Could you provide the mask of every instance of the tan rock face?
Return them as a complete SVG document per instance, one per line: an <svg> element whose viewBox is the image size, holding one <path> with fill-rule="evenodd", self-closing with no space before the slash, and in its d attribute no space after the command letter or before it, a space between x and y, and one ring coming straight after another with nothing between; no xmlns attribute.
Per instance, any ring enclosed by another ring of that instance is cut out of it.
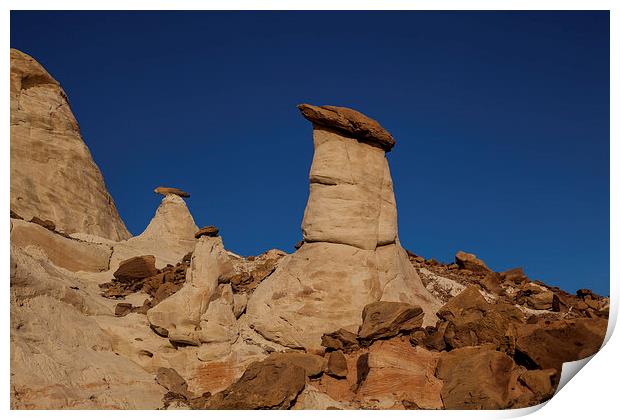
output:
<svg viewBox="0 0 620 420"><path fill-rule="evenodd" d="M314 132L315 153L310 173L310 193L302 224L304 243L295 253L282 259L275 271L258 286L249 300L246 311L250 325L263 337L289 347L310 349L320 347L322 335L342 328L356 332L361 324L362 309L368 304L382 300L420 305L424 313L424 325L434 324L440 303L427 291L398 241L396 205L391 178L384 148L368 140L374 131L345 130L341 120L321 119L320 125L312 108L301 106L302 114L315 123ZM361 114L355 117L341 117L355 125Z"/></svg>
<svg viewBox="0 0 620 420"><path fill-rule="evenodd" d="M156 257L158 268L162 268L166 264L174 264L183 258L183 256L192 251L197 243L194 234L198 229L190 212L183 198L175 194L165 195L149 224L141 234L114 245L115 251L111 262L112 266L117 266L124 260L139 255L152 255Z"/></svg>
<svg viewBox="0 0 620 420"><path fill-rule="evenodd" d="M113 240L128 239L130 235L118 213L113 200L106 188L102 175L81 136L78 124L70 108L67 97L57 81L38 63L31 56L11 48L10 104L11 114L11 193L10 208L27 220L35 216L53 221L58 230L68 233L81 232Z"/></svg>
<svg viewBox="0 0 620 420"><path fill-rule="evenodd" d="M108 320L114 318L109 308L105 306L91 289L97 286L82 273L78 276L62 269L57 268L42 254L29 255L30 247L24 249L11 245L11 407L26 409L153 409L159 407L164 389L155 382L152 375L134 362L118 354L118 340L109 335L97 322L97 316Z"/></svg>
<svg viewBox="0 0 620 420"><path fill-rule="evenodd" d="M213 341L227 341L214 338L220 333L225 335L236 319L234 315L232 293L228 295L217 296L219 279L233 271L232 265L224 248L220 237L213 238L204 236L199 239L193 254L189 269L186 274L186 280L182 288L172 296L164 300L148 311L147 316L151 326L168 331L168 336L173 341L184 344L190 344Z"/></svg>
<svg viewBox="0 0 620 420"><path fill-rule="evenodd" d="M383 150L323 128L315 128L314 133L315 154L310 172L310 193L302 224L304 242L327 242L344 244L367 250L374 250L377 246L395 243L397 234L396 206L388 164Z"/></svg>
<svg viewBox="0 0 620 420"><path fill-rule="evenodd" d="M99 272L108 270L110 257L112 252L109 246L82 242L64 237L34 223L29 223L18 220L12 220L13 228L11 232L11 243L22 248L35 248L40 250L57 266L75 272L80 271Z"/></svg>

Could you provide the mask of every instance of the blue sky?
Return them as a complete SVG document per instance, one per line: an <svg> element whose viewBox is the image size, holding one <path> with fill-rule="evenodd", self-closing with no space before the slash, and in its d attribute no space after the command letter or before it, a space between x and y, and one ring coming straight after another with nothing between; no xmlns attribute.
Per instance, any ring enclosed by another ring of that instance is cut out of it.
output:
<svg viewBox="0 0 620 420"><path fill-rule="evenodd" d="M151 191L158 185L176 186L192 193L188 204L198 225L217 224L228 249L250 256L274 247L290 251L301 236L300 225L308 193L308 173L312 157L311 125L294 108L299 102L351 106L378 120L398 141L389 157L398 205L400 241L414 253L450 262L458 250L473 252L498 271L522 265L529 276L572 291L584 286L606 295L609 291L609 13L604 12L11 12L11 46L32 55L64 86L85 138L129 231L138 235L150 221L161 198Z"/></svg>

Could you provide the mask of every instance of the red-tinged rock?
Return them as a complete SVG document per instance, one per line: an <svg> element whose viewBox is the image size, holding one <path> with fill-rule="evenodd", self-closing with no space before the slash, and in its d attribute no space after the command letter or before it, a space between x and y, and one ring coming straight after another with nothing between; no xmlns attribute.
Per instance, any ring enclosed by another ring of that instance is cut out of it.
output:
<svg viewBox="0 0 620 420"><path fill-rule="evenodd" d="M303 116L314 124L336 130L359 140L371 144L389 152L394 146L396 142L389 132L382 127L378 122L355 110L346 107L328 106L315 106L307 104L301 104L297 106Z"/></svg>
<svg viewBox="0 0 620 420"><path fill-rule="evenodd" d="M516 330L516 351L515 358L527 366L533 368L547 369L551 368L561 371L562 363L584 359L596 353L602 345L607 329L607 320L600 318L581 318L579 319L552 321L540 321L535 324L527 324L519 325Z"/></svg>
<svg viewBox="0 0 620 420"><path fill-rule="evenodd" d="M176 195L183 198L189 198L190 194L184 191L177 188L171 187L166 187L160 186L155 189L154 192L158 194L166 196L169 195Z"/></svg>
<svg viewBox="0 0 620 420"><path fill-rule="evenodd" d="M206 226L197 231L194 236L197 239L203 236L213 237L217 237L219 234L219 229L214 226Z"/></svg>
<svg viewBox="0 0 620 420"><path fill-rule="evenodd" d="M483 261L478 258L473 254L460 251L455 255L455 263L460 267L458 268L469 270L473 272L477 272L486 273L491 271L486 265Z"/></svg>
<svg viewBox="0 0 620 420"><path fill-rule="evenodd" d="M114 273L115 280L116 279L123 282L130 282L134 280L142 279L156 275L158 271L155 266L156 258L152 255L146 255L131 258L121 262L118 269Z"/></svg>
<svg viewBox="0 0 620 420"><path fill-rule="evenodd" d="M196 408L213 409L289 409L305 385L306 375L305 369L292 363L271 360L271 361L254 362L249 366L239 380L224 390L203 401L203 406Z"/></svg>
<svg viewBox="0 0 620 420"><path fill-rule="evenodd" d="M346 378L348 371L347 362L343 352L339 350L329 353L328 358L326 373L334 377L339 378Z"/></svg>
<svg viewBox="0 0 620 420"><path fill-rule="evenodd" d="M362 324L358 333L360 341L367 343L377 339L393 337L402 332L409 332L422 326L424 314L421 307L399 302L385 302L382 301L369 304L364 307L362 314Z"/></svg>

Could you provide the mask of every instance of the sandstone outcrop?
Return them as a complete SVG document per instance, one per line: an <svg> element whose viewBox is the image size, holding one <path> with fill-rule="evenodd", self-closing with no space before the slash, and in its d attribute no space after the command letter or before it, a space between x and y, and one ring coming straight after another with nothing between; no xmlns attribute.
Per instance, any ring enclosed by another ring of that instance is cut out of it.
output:
<svg viewBox="0 0 620 420"><path fill-rule="evenodd" d="M10 130L11 186L10 208L27 220L36 217L53 221L57 229L66 233L86 233L117 241L131 237L120 217L99 170L81 136L78 124L71 110L66 94L57 81L38 63L25 53L11 48L10 96L11 124Z"/></svg>
<svg viewBox="0 0 620 420"><path fill-rule="evenodd" d="M114 245L115 252L111 261L112 266L117 265L122 261L137 255L154 255L160 267L166 264L175 264L186 254L193 251L196 244L195 233L198 229L190 212L183 198L174 194L164 196L154 215L146 229L139 235Z"/></svg>
<svg viewBox="0 0 620 420"><path fill-rule="evenodd" d="M155 408L159 406L164 389L153 381L153 376L128 358L120 357L116 351L117 342L98 323L96 317L102 315L110 319L110 309L97 296L88 277L83 273L79 276L57 267L41 254L29 254L24 249L11 245L11 407L27 409L95 409L140 409Z"/></svg>
<svg viewBox="0 0 620 420"><path fill-rule="evenodd" d="M224 297L221 302L217 300L216 293L221 279L232 276L233 268L220 237L211 237L203 236L198 241L192 256L189 270L187 271L185 284L178 292L155 306L146 313L151 325L162 331L166 331L171 341L184 344L196 344L210 341L209 328L218 328L219 323L234 323L234 319L232 296ZM222 317L227 319L209 319L208 315L214 317ZM221 332L226 335L228 331Z"/></svg>
<svg viewBox="0 0 620 420"><path fill-rule="evenodd" d="M301 112L313 122L315 154L310 172L310 193L302 224L304 245L293 254L284 258L274 272L258 286L249 300L246 312L253 328L267 339L292 348L319 348L322 334L343 328L355 332L361 324L361 311L367 304L383 300L415 304L421 307L425 315L424 324L434 324L435 313L441 304L425 289L398 241L396 205L385 149L386 132L375 122L358 113L301 105Z"/></svg>
<svg viewBox="0 0 620 420"><path fill-rule="evenodd" d="M44 253L54 265L75 272L81 271L96 272L108 271L112 250L108 246L101 244L86 243L60 235L35 223L30 223L19 220L14 220L10 236L11 243L18 247L35 249Z"/></svg>

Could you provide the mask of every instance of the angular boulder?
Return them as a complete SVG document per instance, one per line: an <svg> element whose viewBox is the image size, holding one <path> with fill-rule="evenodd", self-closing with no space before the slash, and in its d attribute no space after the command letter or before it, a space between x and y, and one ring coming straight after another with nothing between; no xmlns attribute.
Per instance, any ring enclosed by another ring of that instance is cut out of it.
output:
<svg viewBox="0 0 620 420"><path fill-rule="evenodd" d="M329 352L327 365L326 369L326 373L337 378L346 378L348 372L347 361L342 351L338 350L330 353Z"/></svg>
<svg viewBox="0 0 620 420"><path fill-rule="evenodd" d="M441 392L442 400L446 409L457 409L461 410L476 409L500 409L507 408L513 398L512 391L515 387L518 375L514 361L504 353L485 347L464 347L446 353L442 353L437 366L436 376L444 382Z"/></svg>
<svg viewBox="0 0 620 420"><path fill-rule="evenodd" d="M358 333L360 341L365 342L369 342L377 339L393 337L402 332L408 332L413 330L422 326L424 314L422 308L405 303L399 302L387 302L381 301L372 303L364 307L362 314L362 324Z"/></svg>
<svg viewBox="0 0 620 420"><path fill-rule="evenodd" d="M316 125L333 128L360 140L366 141L383 149L389 151L393 148L396 142L389 132L382 127L378 122L357 111L350 108L333 106L315 106L307 104L299 104L298 108L304 117Z"/></svg>
<svg viewBox="0 0 620 420"><path fill-rule="evenodd" d="M404 408L403 403L410 402L423 409L439 409L443 408L441 397L442 382L435 375L435 371L439 357L438 353L419 348L413 348L405 338L397 338L389 340L376 342L369 348L368 359L368 373L357 393L358 397L367 403L372 403L375 408Z"/></svg>
<svg viewBox="0 0 620 420"><path fill-rule="evenodd" d="M541 321L535 324L526 324L518 326L516 333L516 358L520 359L522 363L532 368L548 369L552 368L560 372L563 363L583 359L594 354L601 348L607 329L607 320L599 318L583 318L571 320L562 320L550 322Z"/></svg>
<svg viewBox="0 0 620 420"><path fill-rule="evenodd" d="M515 326L525 322L523 313L513 305L488 303L476 288L470 286L451 300L438 311L438 315L441 320L437 327L436 332L426 340L427 345L439 349L447 348L449 349L486 344L493 344L497 350L504 351L513 355L515 347ZM441 344L443 340L445 347Z"/></svg>
<svg viewBox="0 0 620 420"><path fill-rule="evenodd" d="M193 236L197 239L203 236L215 237L219 235L219 229L214 226L207 226L198 230Z"/></svg>
<svg viewBox="0 0 620 420"><path fill-rule="evenodd" d="M321 339L321 345L327 349L331 351L336 350L340 350L345 353L349 353L355 351L359 349L359 343L357 339L357 335L351 332L344 329L340 329L334 332L324 334Z"/></svg>
<svg viewBox="0 0 620 420"><path fill-rule="evenodd" d="M486 273L491 271L486 265L483 261L478 258L473 254L460 251L455 255L455 262L458 266L460 268L468 270L475 272Z"/></svg>
<svg viewBox="0 0 620 420"><path fill-rule="evenodd" d="M239 380L229 387L206 400L201 408L208 409L225 409L229 410L238 409L246 410L253 409L289 409L305 386L306 372L303 368L295 364L281 361L268 360L253 363L249 366Z"/></svg>
<svg viewBox="0 0 620 420"><path fill-rule="evenodd" d="M165 196L170 195L176 195L183 198L189 198L190 194L184 191L177 188L171 187L165 187L161 186L154 189L154 192L161 195Z"/></svg>
<svg viewBox="0 0 620 420"><path fill-rule="evenodd" d="M146 255L144 256L139 256L128 259L121 262L118 268L113 274L116 279L122 282L129 282L153 276L159 273L155 265L156 258L152 255Z"/></svg>

